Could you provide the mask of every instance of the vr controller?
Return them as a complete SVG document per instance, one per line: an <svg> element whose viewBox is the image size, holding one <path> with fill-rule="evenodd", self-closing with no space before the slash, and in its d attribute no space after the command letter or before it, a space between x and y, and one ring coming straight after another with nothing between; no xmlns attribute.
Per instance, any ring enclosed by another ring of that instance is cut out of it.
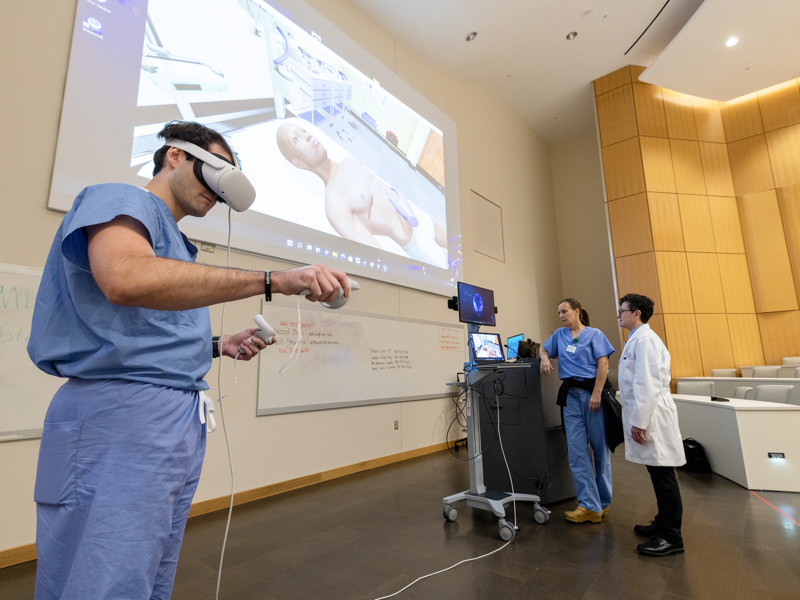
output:
<svg viewBox="0 0 800 600"><path fill-rule="evenodd" d="M192 143L173 138L165 140L165 145L177 148L195 157L194 166L194 172L198 180L220 200L238 212L242 212L248 209L254 201L257 192L245 175L240 169L235 157L233 164L223 157L207 151Z"/></svg>
<svg viewBox="0 0 800 600"><path fill-rule="evenodd" d="M254 321L260 330L254 333L253 335L263 340L268 345L273 344L273 339L277 334L275 330L268 324L262 315L258 314L254 316ZM348 299L344 297L343 289L340 289L339 298L329 302L321 302L320 304L325 307L331 309L338 309L345 305ZM360 284L352 279L348 278L350 285L351 291L360 289ZM300 295L310 295L310 290L306 289Z"/></svg>
<svg viewBox="0 0 800 600"><path fill-rule="evenodd" d="M262 315L258 314L253 317L256 324L260 329L259 331L254 333L254 337L257 337L264 341L267 345L271 345L273 343L273 339L277 334L273 328L268 324Z"/></svg>
<svg viewBox="0 0 800 600"><path fill-rule="evenodd" d="M344 295L343 287L339 293L339 297L329 302L320 302L321 305L330 309L338 309L345 305L348 299ZM360 290L360 284L348 277L348 281L350 285L351 291ZM310 290L307 289L300 293L305 296L312 294Z"/></svg>

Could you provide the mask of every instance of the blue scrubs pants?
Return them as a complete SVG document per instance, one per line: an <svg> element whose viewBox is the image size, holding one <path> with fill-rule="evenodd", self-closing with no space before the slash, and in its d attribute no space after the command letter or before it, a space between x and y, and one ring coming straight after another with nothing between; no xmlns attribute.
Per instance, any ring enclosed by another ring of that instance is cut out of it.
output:
<svg viewBox="0 0 800 600"><path fill-rule="evenodd" d="M37 503L37 569L35 599L92 600L108 599L145 600L170 598L186 521L200 475L206 442L205 427L198 421L198 392L118 380L94 381L71 379L54 396L46 416L40 450L34 498Z"/></svg>
<svg viewBox="0 0 800 600"><path fill-rule="evenodd" d="M602 409L594 412L589 410L591 395L590 391L574 388L569 391L563 414L568 447L569 461L579 506L598 513L612 502L612 483L610 453L606 445L603 413Z"/></svg>

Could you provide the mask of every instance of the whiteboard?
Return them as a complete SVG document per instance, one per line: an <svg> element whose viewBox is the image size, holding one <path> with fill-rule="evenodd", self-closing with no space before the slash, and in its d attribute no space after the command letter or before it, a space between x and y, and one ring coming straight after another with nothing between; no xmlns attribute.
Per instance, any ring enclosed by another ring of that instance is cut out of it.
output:
<svg viewBox="0 0 800 600"><path fill-rule="evenodd" d="M0 264L0 441L4 441L40 437L47 408L51 399L64 380L46 374L38 369L29 358L26 347L30 336L32 318L36 295L41 278L42 271L14 265Z"/></svg>
<svg viewBox="0 0 800 600"><path fill-rule="evenodd" d="M297 303L275 301L262 303L262 315L277 332L278 341L259 354L259 371L257 415L267 415L451 396L453 390L446 383L455 381L467 357L465 327L460 324L449 324L354 312L343 309L333 310L305 302L301 304L301 328L298 324ZM290 356L301 329L302 337L297 360L282 376L279 372Z"/></svg>

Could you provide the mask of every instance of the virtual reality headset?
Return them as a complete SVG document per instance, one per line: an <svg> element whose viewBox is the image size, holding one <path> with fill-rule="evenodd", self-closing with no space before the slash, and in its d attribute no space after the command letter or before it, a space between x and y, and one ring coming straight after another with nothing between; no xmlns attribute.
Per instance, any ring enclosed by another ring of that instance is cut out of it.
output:
<svg viewBox="0 0 800 600"><path fill-rule="evenodd" d="M196 145L179 139L170 138L165 141L165 146L174 147L180 149L194 157L194 172L198 180L220 200L238 212L242 212L248 209L254 201L257 192L238 165L230 163L226 158L203 149Z"/></svg>

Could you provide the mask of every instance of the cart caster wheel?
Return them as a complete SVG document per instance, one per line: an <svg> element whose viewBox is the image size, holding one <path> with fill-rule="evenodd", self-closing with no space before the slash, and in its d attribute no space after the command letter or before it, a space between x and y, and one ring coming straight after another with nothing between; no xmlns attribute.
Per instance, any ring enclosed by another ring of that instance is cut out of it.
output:
<svg viewBox="0 0 800 600"><path fill-rule="evenodd" d="M499 536L503 542L507 542L513 540L515 536L515 531L513 526L504 520L500 520L499 523Z"/></svg>
<svg viewBox="0 0 800 600"><path fill-rule="evenodd" d="M546 523L549 519L550 515L550 511L545 508L541 507L536 507L534 514L534 519L536 523L541 525Z"/></svg>
<svg viewBox="0 0 800 600"><path fill-rule="evenodd" d="M456 521L458 514L458 510L454 507L448 505L443 508L443 516L447 521L452 522Z"/></svg>

